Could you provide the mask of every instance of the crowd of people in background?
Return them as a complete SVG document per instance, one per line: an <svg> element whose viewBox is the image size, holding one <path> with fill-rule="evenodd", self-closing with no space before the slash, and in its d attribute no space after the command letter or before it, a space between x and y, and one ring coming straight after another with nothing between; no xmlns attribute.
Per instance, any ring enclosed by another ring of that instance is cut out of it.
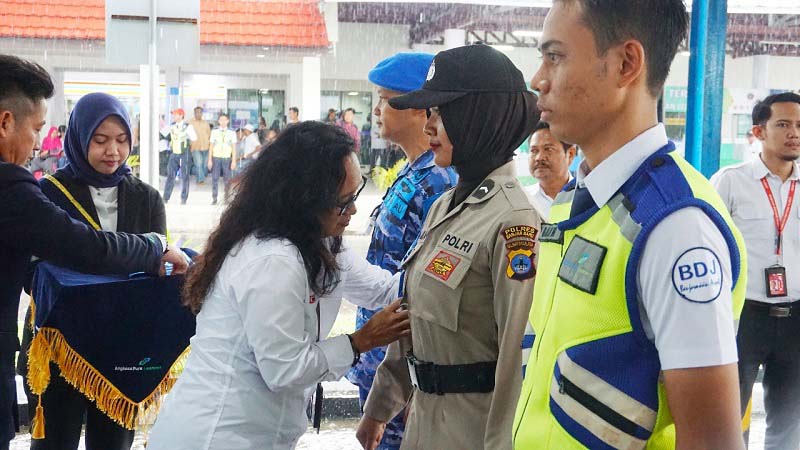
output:
<svg viewBox="0 0 800 450"><path fill-rule="evenodd" d="M279 115L269 126L265 117L260 115L256 124L239 122L237 127L230 127L231 121L228 113L222 112L210 119L203 106L198 105L193 108L191 118L187 117L186 111L182 108L171 110L169 120L161 115L159 129L159 175L165 178L162 191L164 200L168 204L177 179L181 192L181 204L185 204L189 196L192 176L198 186L205 185L207 176L211 178L212 192L217 192L221 180L226 194L242 173L277 136L288 127L301 122L299 108L290 106L287 115ZM383 148L372 148L371 139L372 113L367 113L365 122L360 128L354 119L358 113L354 108L349 107L339 111L331 108L321 122L342 128L354 142L354 150L362 164L370 169L379 166L389 169L404 157L402 150L395 144L390 142ZM53 173L67 164L62 148L66 126L51 127L40 148L25 165L37 179ZM137 114L133 125L131 154L133 158L129 163L134 174L139 175L138 158L141 150L140 131L140 119ZM212 203L217 204L218 195L212 193Z"/></svg>

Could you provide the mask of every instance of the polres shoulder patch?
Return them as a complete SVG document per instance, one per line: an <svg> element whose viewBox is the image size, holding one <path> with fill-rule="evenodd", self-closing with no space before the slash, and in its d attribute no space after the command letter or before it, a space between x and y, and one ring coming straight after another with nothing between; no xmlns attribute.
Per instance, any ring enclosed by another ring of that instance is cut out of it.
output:
<svg viewBox="0 0 800 450"><path fill-rule="evenodd" d="M501 234L505 240L506 256L508 260L508 264L506 270L506 274L509 279L521 281L535 277L536 272L536 268L534 264L534 253L535 239L538 233L537 228L527 225L515 225L502 230Z"/></svg>
<svg viewBox="0 0 800 450"><path fill-rule="evenodd" d="M695 247L685 251L677 258L672 267L672 282L675 290L681 297L691 302L700 303L708 303L717 299L721 293L723 282L723 273L719 258L713 251L705 247Z"/></svg>

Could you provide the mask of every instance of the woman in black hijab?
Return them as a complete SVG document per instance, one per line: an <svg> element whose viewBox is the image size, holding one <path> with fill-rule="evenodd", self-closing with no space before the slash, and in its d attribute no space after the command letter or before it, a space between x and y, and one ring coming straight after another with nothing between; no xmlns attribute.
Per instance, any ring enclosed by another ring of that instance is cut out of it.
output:
<svg viewBox="0 0 800 450"><path fill-rule="evenodd" d="M406 273L405 297L411 316L412 342L392 344L376 375L357 436L366 449L381 438L382 426L410 400L403 449L460 448L502 450L512 449L512 423L522 380L522 356L520 347L531 302L535 272L535 240L541 220L528 201L514 174L513 152L529 135L539 118L535 95L527 89L521 73L503 53L480 44L440 52L435 58L422 89L389 100L394 109L430 109L431 114L425 128L438 166L454 165L459 174L458 186L442 195L431 208L421 234L402 265Z"/></svg>

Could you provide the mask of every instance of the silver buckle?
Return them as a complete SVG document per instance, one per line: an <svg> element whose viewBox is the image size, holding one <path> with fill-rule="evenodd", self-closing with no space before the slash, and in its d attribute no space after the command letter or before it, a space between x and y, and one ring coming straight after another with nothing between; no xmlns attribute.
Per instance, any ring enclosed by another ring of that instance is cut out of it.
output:
<svg viewBox="0 0 800 450"><path fill-rule="evenodd" d="M791 316L791 307L772 306L769 310L769 316L779 318L785 318Z"/></svg>
<svg viewBox="0 0 800 450"><path fill-rule="evenodd" d="M414 355L409 352L409 355L406 356L406 361L408 368L410 379L413 386L418 389L419 388L419 384L416 372L415 363L417 360Z"/></svg>

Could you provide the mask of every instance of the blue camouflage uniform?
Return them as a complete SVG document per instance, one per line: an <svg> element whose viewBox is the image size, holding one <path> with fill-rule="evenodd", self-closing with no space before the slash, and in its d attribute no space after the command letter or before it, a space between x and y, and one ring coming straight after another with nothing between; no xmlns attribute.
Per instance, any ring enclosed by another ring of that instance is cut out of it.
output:
<svg viewBox="0 0 800 450"><path fill-rule="evenodd" d="M458 176L452 167L442 168L435 165L433 152L428 150L402 169L395 182L385 195L382 203L372 212L371 221L374 225L367 258L370 263L395 273L400 270L401 261L413 244L422 228L426 214L433 203L442 193L456 185ZM366 400L377 368L384 358L386 347L380 347L361 354L360 362L348 373L347 378L358 386L362 407ZM397 450L400 446L404 426L402 413L387 424L382 441L377 450ZM361 328L377 311L364 309L359 307L356 319L356 327Z"/></svg>

